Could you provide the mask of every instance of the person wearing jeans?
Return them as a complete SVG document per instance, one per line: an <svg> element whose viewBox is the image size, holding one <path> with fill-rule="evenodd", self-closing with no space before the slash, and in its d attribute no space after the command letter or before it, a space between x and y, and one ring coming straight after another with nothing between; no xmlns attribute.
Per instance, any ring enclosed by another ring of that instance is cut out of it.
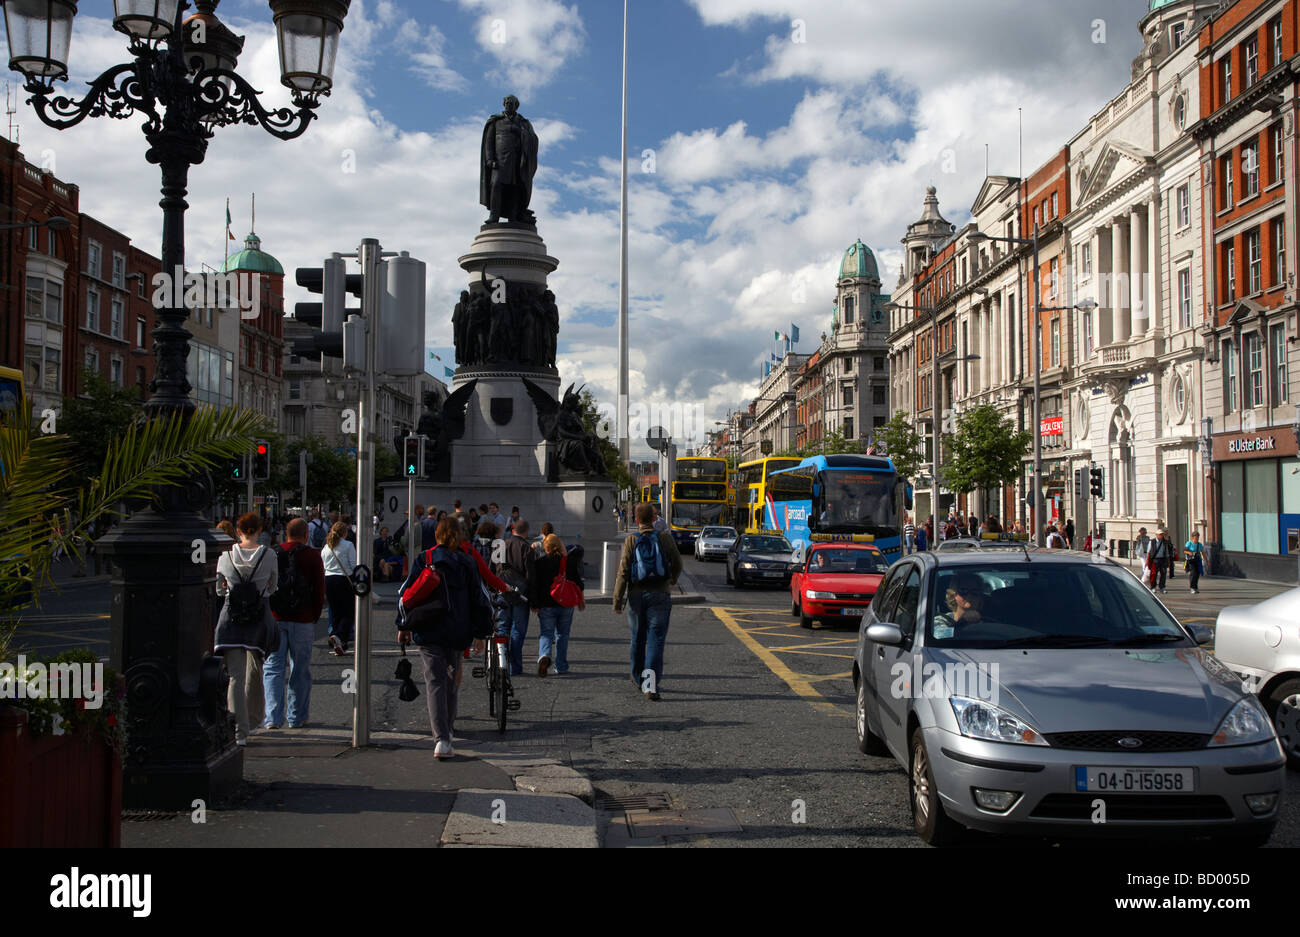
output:
<svg viewBox="0 0 1300 937"><path fill-rule="evenodd" d="M517 519L514 525L514 533L505 543L505 561L500 572L501 578L508 584L526 592L533 577L533 567L536 558L534 549L528 539L530 528L527 520ZM511 636L509 657L511 676L520 675L523 671L523 645L527 636L530 608L527 603L516 606L507 605L501 612L499 624L509 630Z"/></svg>
<svg viewBox="0 0 1300 937"><path fill-rule="evenodd" d="M615 614L620 614L627 608L630 640L629 650L632 682L650 701L659 701L662 686L665 646L671 611L671 593L682 571L682 559L669 532L655 530L655 505L644 503L637 506L635 513L638 532L625 538L613 600ZM643 534L658 538L658 550L666 575L663 579L651 578L636 581L636 550L638 540ZM653 683L646 678L646 671L653 672Z"/></svg>
<svg viewBox="0 0 1300 937"><path fill-rule="evenodd" d="M325 604L325 580L323 563L319 552L308 547L308 525L299 517L289 522L286 533L289 539L278 548L281 553L290 553L298 574L308 585L308 597L295 609L275 613L281 632L280 649L267 657L263 671L266 706L266 729L278 729L285 725L286 717L291 728L301 728L308 720L311 685L310 664L316 626Z"/></svg>
<svg viewBox="0 0 1300 937"><path fill-rule="evenodd" d="M1199 594L1199 581L1204 571L1203 561L1204 547L1200 540L1200 532L1192 532L1190 540L1185 543L1184 550L1186 557L1186 564L1190 579L1189 584L1189 591L1194 594Z"/></svg>
<svg viewBox="0 0 1300 937"><path fill-rule="evenodd" d="M533 576L529 589L532 604L537 612L540 632L539 647L538 676L544 678L553 662L557 674L567 673L569 669L567 654L570 633L575 609L560 606L550 595L551 586L559 574L562 560L565 565L565 578L577 585L580 593L584 587L582 576L583 555L579 546L571 553L567 553L561 539L551 532L543 541L544 555L535 561ZM578 608L585 609L585 602L580 598Z"/></svg>

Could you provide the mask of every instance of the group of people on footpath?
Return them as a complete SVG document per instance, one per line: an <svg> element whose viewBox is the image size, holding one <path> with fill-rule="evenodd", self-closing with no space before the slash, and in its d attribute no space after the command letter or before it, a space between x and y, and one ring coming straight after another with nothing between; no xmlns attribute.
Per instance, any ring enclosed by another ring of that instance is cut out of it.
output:
<svg viewBox="0 0 1300 937"><path fill-rule="evenodd" d="M1167 592L1167 581L1175 579L1175 566L1181 556L1167 529L1159 528L1155 538L1149 537L1146 527L1141 527L1133 544L1133 554L1141 563L1144 573L1144 581L1152 591ZM1205 572L1204 559L1204 550L1199 531L1194 531L1183 546L1181 557L1184 561L1184 571L1188 574L1190 594L1199 594L1199 582Z"/></svg>

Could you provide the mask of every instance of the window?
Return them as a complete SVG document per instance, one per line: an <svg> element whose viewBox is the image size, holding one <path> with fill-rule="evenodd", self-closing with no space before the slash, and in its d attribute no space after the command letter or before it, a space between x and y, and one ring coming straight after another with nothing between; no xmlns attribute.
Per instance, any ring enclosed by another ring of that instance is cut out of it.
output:
<svg viewBox="0 0 1300 937"><path fill-rule="evenodd" d="M1050 260L1049 267L1049 275L1048 296L1053 302L1058 298L1059 271L1059 258L1055 257Z"/></svg>
<svg viewBox="0 0 1300 937"><path fill-rule="evenodd" d="M119 253L114 253L112 264L112 285L120 289L125 289L125 271L126 261L125 256Z"/></svg>
<svg viewBox="0 0 1300 937"><path fill-rule="evenodd" d="M1283 284L1286 274L1286 259L1285 226L1284 219L1280 218L1271 222L1272 242L1275 255L1274 271L1275 275L1274 285L1279 286Z"/></svg>
<svg viewBox="0 0 1300 937"><path fill-rule="evenodd" d="M86 324L87 329L98 332L100 328L100 298L98 290L93 287L89 287L87 291Z"/></svg>
<svg viewBox="0 0 1300 937"><path fill-rule="evenodd" d="M854 297L850 296L846 296L843 303L844 313L844 321L845 325L853 324L854 318Z"/></svg>
<svg viewBox="0 0 1300 937"><path fill-rule="evenodd" d="M1234 301L1236 298L1236 285L1235 276L1236 272L1235 253L1235 246L1229 243L1226 248L1226 282L1227 296L1229 301Z"/></svg>
<svg viewBox="0 0 1300 937"><path fill-rule="evenodd" d="M1245 73L1245 86L1249 89L1258 79L1258 41L1256 37L1252 37L1244 43Z"/></svg>
<svg viewBox="0 0 1300 937"><path fill-rule="evenodd" d="M1257 145L1250 145L1242 148L1243 197L1247 198L1257 195L1259 191L1259 161Z"/></svg>
<svg viewBox="0 0 1300 937"><path fill-rule="evenodd" d="M1225 411L1229 414L1235 413L1238 409L1237 362L1232 341L1224 341L1222 345L1222 358L1224 365Z"/></svg>
<svg viewBox="0 0 1300 937"><path fill-rule="evenodd" d="M1233 175L1233 158L1230 156L1224 158L1224 188L1225 202L1223 208L1227 210L1233 207L1234 202L1233 185L1234 180Z"/></svg>
<svg viewBox="0 0 1300 937"><path fill-rule="evenodd" d="M288 400L301 400L302 381L298 380L288 382Z"/></svg>
<svg viewBox="0 0 1300 937"><path fill-rule="evenodd" d="M29 250L34 251L39 250L38 231L37 226L33 225L29 227L29 237L28 242Z"/></svg>
<svg viewBox="0 0 1300 937"><path fill-rule="evenodd" d="M1232 97L1232 68L1231 53L1221 60L1222 94L1222 103L1226 104Z"/></svg>
<svg viewBox="0 0 1300 937"><path fill-rule="evenodd" d="M1185 129L1186 121L1187 95L1181 94L1175 99L1174 106L1174 116L1175 126L1180 130Z"/></svg>
<svg viewBox="0 0 1300 937"><path fill-rule="evenodd" d="M1185 36L1185 24L1180 22L1174 24L1171 29L1171 49L1179 49L1183 43Z"/></svg>
<svg viewBox="0 0 1300 937"><path fill-rule="evenodd" d="M1092 261L1091 242L1082 244L1081 253L1081 268L1083 276L1091 276L1092 272Z"/></svg>
<svg viewBox="0 0 1300 937"><path fill-rule="evenodd" d="M99 355L97 350L92 347L88 347L85 352L85 369L97 375L99 374Z"/></svg>
<svg viewBox="0 0 1300 937"><path fill-rule="evenodd" d="M1271 389L1272 407L1280 406L1288 401L1287 346L1284 327L1276 324L1270 331L1270 356L1273 366L1271 370L1272 385Z"/></svg>
<svg viewBox="0 0 1300 937"><path fill-rule="evenodd" d="M1051 197L1051 216L1054 220L1058 215L1058 193L1054 192Z"/></svg>
<svg viewBox="0 0 1300 937"><path fill-rule="evenodd" d="M853 363L854 359L850 357L844 359L844 373L851 373L853 370Z"/></svg>
<svg viewBox="0 0 1300 937"><path fill-rule="evenodd" d="M146 297L145 274L139 273L137 280L137 296L142 299Z"/></svg>
<svg viewBox="0 0 1300 937"><path fill-rule="evenodd" d="M846 407L852 406L854 402L854 390L852 386L847 386L843 388L843 405Z"/></svg>
<svg viewBox="0 0 1300 937"><path fill-rule="evenodd" d="M1179 328L1191 328L1191 270L1183 267L1178 274L1179 291L1178 295L1179 309Z"/></svg>
<svg viewBox="0 0 1300 937"><path fill-rule="evenodd" d="M146 384L147 384L145 367L141 366L137 366L136 371L136 385L143 391L147 390Z"/></svg>
<svg viewBox="0 0 1300 937"><path fill-rule="evenodd" d="M136 345L141 348L145 347L146 325L146 320L142 317L138 317L136 323Z"/></svg>
<svg viewBox="0 0 1300 937"><path fill-rule="evenodd" d="M90 241L88 247L88 252L87 273L93 277L99 278L101 265L101 247L96 241Z"/></svg>
<svg viewBox="0 0 1300 937"><path fill-rule="evenodd" d="M1034 209L1034 214L1033 216L1035 229L1040 226L1040 209L1036 206Z"/></svg>
<svg viewBox="0 0 1300 937"><path fill-rule="evenodd" d="M1050 333L1050 367L1057 367L1061 365L1060 354L1060 317L1055 317L1051 320Z"/></svg>
<svg viewBox="0 0 1300 937"><path fill-rule="evenodd" d="M110 334L115 338L121 339L124 338L124 304L122 298L114 296L111 301Z"/></svg>
<svg viewBox="0 0 1300 937"><path fill-rule="evenodd" d="M1181 186L1177 189L1176 197L1177 227L1184 228L1190 225L1190 183Z"/></svg>
<svg viewBox="0 0 1300 937"><path fill-rule="evenodd" d="M1273 174L1270 183L1275 184L1280 183L1283 179L1284 160L1283 145L1283 126L1279 124L1273 127L1271 132L1272 150L1272 170Z"/></svg>
<svg viewBox="0 0 1300 937"><path fill-rule="evenodd" d="M1258 333L1254 333L1247 336L1245 342L1247 373L1246 402L1249 407L1264 407L1264 368L1263 345L1262 336Z"/></svg>
<svg viewBox="0 0 1300 937"><path fill-rule="evenodd" d="M845 417L843 424L843 435L845 439L850 439L854 438L854 422L852 417Z"/></svg>
<svg viewBox="0 0 1300 937"><path fill-rule="evenodd" d="M1259 229L1256 229L1246 234L1245 238L1248 262L1248 294L1258 293L1262 288L1262 263L1260 237Z"/></svg>
<svg viewBox="0 0 1300 937"><path fill-rule="evenodd" d="M877 386L873 388L873 405L880 406L886 404L886 388Z"/></svg>
<svg viewBox="0 0 1300 937"><path fill-rule="evenodd" d="M52 230L47 230L47 254L52 257L58 257L58 243L56 233Z"/></svg>
<svg viewBox="0 0 1300 937"><path fill-rule="evenodd" d="M1174 409L1177 416L1180 418L1184 417L1186 413L1186 385L1182 378L1179 377L1174 380L1173 395Z"/></svg>
<svg viewBox="0 0 1300 937"><path fill-rule="evenodd" d="M1082 355L1085 360L1092 356L1094 346L1093 341L1093 324L1092 315L1090 311L1081 312Z"/></svg>
<svg viewBox="0 0 1300 937"><path fill-rule="evenodd" d="M1274 19L1269 26L1272 48L1272 55L1270 63L1271 68L1277 67L1282 61L1283 54L1282 41L1282 26L1281 17Z"/></svg>
<svg viewBox="0 0 1300 937"><path fill-rule="evenodd" d="M110 382L117 386L121 386L123 373L123 363L121 359L117 357L113 357L110 361Z"/></svg>

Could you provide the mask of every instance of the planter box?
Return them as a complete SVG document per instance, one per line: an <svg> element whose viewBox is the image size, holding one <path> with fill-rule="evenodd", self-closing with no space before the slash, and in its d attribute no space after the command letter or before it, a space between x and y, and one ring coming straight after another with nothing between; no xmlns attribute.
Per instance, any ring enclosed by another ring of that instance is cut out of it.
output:
<svg viewBox="0 0 1300 937"><path fill-rule="evenodd" d="M27 713L12 706L0 705L0 848L76 848L119 847L121 842L122 764L116 752L108 743L79 734L33 738L27 727Z"/></svg>

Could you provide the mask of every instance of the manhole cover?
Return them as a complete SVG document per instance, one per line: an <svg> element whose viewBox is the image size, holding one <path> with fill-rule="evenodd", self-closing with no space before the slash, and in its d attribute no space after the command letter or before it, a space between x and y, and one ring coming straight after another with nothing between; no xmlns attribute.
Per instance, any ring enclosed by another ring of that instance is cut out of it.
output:
<svg viewBox="0 0 1300 937"><path fill-rule="evenodd" d="M730 808L712 808L680 811L660 811L642 814L630 813L626 818L631 835L636 838L701 835L742 832L742 828Z"/></svg>
<svg viewBox="0 0 1300 937"><path fill-rule="evenodd" d="M649 793L619 797L603 795L598 799L598 809L612 812L638 810L668 810L671 806L671 800L668 794L662 793Z"/></svg>

